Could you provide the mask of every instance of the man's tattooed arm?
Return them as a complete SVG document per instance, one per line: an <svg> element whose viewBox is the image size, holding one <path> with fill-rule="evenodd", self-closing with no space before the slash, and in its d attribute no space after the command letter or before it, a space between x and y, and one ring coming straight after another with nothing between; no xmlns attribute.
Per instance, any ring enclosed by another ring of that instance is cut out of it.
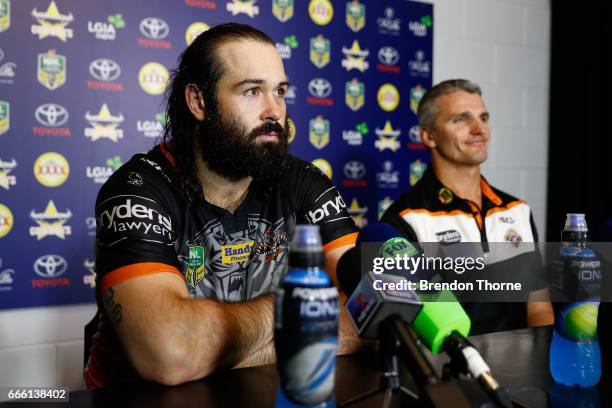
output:
<svg viewBox="0 0 612 408"><path fill-rule="evenodd" d="M107 290L103 296L103 302L106 308L108 315L114 323L116 325L120 323L122 319L122 308L121 304L117 303L114 296L114 290L112 287Z"/></svg>

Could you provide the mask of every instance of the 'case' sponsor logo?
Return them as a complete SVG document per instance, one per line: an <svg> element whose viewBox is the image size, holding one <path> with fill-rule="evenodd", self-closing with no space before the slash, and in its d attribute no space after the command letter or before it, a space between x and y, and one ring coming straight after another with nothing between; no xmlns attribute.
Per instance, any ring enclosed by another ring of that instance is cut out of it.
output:
<svg viewBox="0 0 612 408"><path fill-rule="evenodd" d="M248 260L250 256L253 247L254 241L248 241L250 242L229 245L225 245L221 247L222 255L222 264L230 264L243 262Z"/></svg>
<svg viewBox="0 0 612 408"><path fill-rule="evenodd" d="M72 212L68 209L64 212L58 211L52 199L50 200L44 212L35 212L34 208L30 213L30 217L39 225L35 226L31 226L29 229L30 236L33 236L40 240L48 236L54 236L63 240L66 236L71 235L71 227L67 225L63 225L72 217Z"/></svg>
<svg viewBox="0 0 612 408"><path fill-rule="evenodd" d="M43 39L50 36L58 38L65 43L69 39L73 38L73 30L65 27L75 19L71 12L66 15L60 13L54 1L51 1L46 11L42 12L34 8L31 13L34 18L38 21L39 25L35 24L31 26L31 33L38 36L38 39Z"/></svg>
<svg viewBox="0 0 612 408"><path fill-rule="evenodd" d="M147 235L152 233L170 239L172 226L170 218L163 215L156 210L148 207L143 204L133 203L132 199L126 199L124 203L113 207L102 212L97 218L98 227L117 232L137 231ZM139 201L144 200L140 197Z"/></svg>

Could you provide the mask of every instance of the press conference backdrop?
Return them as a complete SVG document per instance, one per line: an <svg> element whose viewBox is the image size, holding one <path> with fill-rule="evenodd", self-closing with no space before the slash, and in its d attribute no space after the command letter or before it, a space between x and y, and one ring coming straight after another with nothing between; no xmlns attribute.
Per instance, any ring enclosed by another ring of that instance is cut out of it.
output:
<svg viewBox="0 0 612 408"><path fill-rule="evenodd" d="M95 293L94 252L95 227L94 202L101 184L135 153L149 150L157 142L165 120L163 95L170 71L176 65L178 55L198 34L219 23L231 21L252 24L269 34L276 43L291 84L286 101L291 120L292 153L319 166L339 188L349 212L360 227L376 221L388 205L422 176L429 158L419 139L415 110L419 100L432 81L433 7L429 4L398 0L354 1L304 0L150 0L146 1L0 0L0 309L93 302Z"/></svg>

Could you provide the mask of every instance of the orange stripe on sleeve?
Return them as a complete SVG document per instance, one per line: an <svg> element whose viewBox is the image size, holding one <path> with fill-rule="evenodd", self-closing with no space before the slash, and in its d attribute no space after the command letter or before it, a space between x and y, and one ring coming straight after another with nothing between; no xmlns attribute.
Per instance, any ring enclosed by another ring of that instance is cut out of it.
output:
<svg viewBox="0 0 612 408"><path fill-rule="evenodd" d="M125 266L114 270L103 277L100 283L100 290L103 292L111 287L133 278L163 272L170 272L175 273L183 279L184 278L180 271L174 266L168 264L152 262L143 262Z"/></svg>
<svg viewBox="0 0 612 408"><path fill-rule="evenodd" d="M324 245L323 248L324 252L328 252L334 249L344 245L351 244L355 244L357 239L358 233L354 232L355 233L350 233L334 240Z"/></svg>

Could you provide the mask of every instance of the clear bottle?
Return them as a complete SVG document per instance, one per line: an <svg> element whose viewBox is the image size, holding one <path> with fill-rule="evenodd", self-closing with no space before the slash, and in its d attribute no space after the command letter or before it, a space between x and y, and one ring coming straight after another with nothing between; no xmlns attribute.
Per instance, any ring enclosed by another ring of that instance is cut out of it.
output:
<svg viewBox="0 0 612 408"><path fill-rule="evenodd" d="M554 302L555 321L550 351L550 371L555 381L568 386L578 385L585 388L596 385L601 375L601 360L597 332L597 317L600 298L601 264L598 256L588 245L588 230L584 214L568 213L566 219L565 226L561 235L561 247L553 263L553 269L556 273L557 283L555 289L562 293L569 302Z"/></svg>
<svg viewBox="0 0 612 408"><path fill-rule="evenodd" d="M324 257L318 225L297 225L292 239L289 256L289 269L286 275L282 278L275 302L275 345L277 356L280 386L275 407L334 407L334 382L336 355L338 340L338 320L339 314L338 291L324 270Z"/></svg>

